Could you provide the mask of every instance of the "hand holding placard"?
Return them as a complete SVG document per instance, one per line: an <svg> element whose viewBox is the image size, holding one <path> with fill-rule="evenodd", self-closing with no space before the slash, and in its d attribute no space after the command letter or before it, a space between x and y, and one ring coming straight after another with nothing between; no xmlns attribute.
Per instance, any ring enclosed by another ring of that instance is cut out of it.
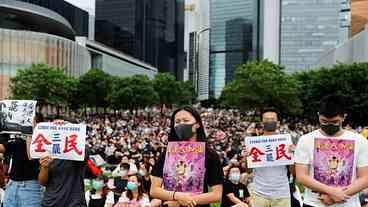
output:
<svg viewBox="0 0 368 207"><path fill-rule="evenodd" d="M68 124L52 123L44 122L38 124L35 129L33 134L32 139L30 150L31 157L36 159L45 157L45 153L49 154L53 158L71 160L83 161L85 158L86 126L82 124Z"/></svg>

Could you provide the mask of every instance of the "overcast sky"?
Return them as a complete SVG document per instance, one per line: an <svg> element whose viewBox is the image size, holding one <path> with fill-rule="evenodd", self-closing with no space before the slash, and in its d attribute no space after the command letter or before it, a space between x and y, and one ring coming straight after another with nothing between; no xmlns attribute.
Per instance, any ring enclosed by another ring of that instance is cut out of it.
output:
<svg viewBox="0 0 368 207"><path fill-rule="evenodd" d="M95 13L95 0L64 0L71 3L83 9L88 11L89 13L94 15Z"/></svg>

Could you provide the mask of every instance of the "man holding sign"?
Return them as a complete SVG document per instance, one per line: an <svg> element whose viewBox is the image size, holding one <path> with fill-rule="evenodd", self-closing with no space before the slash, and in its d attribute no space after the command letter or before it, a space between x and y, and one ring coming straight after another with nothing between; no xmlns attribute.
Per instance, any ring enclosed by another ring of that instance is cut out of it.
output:
<svg viewBox="0 0 368 207"><path fill-rule="evenodd" d="M362 136L353 132L343 129L342 125L346 116L345 109L345 101L343 97L331 95L322 99L319 110L319 114L320 129L314 131L301 137L297 145L295 156L296 170L297 180L306 187L304 202L304 207L323 207L327 206L342 207L360 207L358 193L364 189L368 188L368 141Z"/></svg>
<svg viewBox="0 0 368 207"><path fill-rule="evenodd" d="M41 166L38 178L39 181L46 189L42 203L42 207L82 207L87 206L86 204L84 192L84 175L86 163L85 143L86 133L86 126L79 124L68 124L61 120L59 120L52 123L41 123L37 125L32 139L31 154L33 158L41 158L40 161Z"/></svg>
<svg viewBox="0 0 368 207"><path fill-rule="evenodd" d="M292 155L289 149L293 147L290 136L284 135L277 135L276 132L279 124L278 119L278 114L276 110L272 108L268 108L261 112L264 132L264 136L247 138L246 139L247 162L249 167L253 168L254 176L254 190L251 205L257 207L291 207L291 197L289 185L288 172L289 168L285 165L293 164Z"/></svg>

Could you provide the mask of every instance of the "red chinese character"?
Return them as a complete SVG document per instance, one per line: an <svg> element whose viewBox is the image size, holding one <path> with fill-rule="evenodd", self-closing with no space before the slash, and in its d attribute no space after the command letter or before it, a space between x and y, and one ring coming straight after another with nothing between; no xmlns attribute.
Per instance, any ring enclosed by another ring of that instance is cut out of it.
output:
<svg viewBox="0 0 368 207"><path fill-rule="evenodd" d="M66 138L64 151L62 152L67 153L73 150L79 155L82 155L82 151L77 149L77 143L76 141L78 137L77 135L70 135L69 137L67 136Z"/></svg>
<svg viewBox="0 0 368 207"><path fill-rule="evenodd" d="M32 144L37 144L36 147L35 152L46 152L46 151L43 147L44 144L49 145L53 144L52 143L46 139L43 135L44 134L39 134L36 138Z"/></svg>
<svg viewBox="0 0 368 207"><path fill-rule="evenodd" d="M252 162L260 162L263 161L259 158L263 155L264 155L266 154L258 149L259 148L253 147L250 152L250 153L252 157Z"/></svg>
<svg viewBox="0 0 368 207"><path fill-rule="evenodd" d="M286 154L286 150L285 149L286 145L285 144L281 144L277 147L276 148L276 160L278 160L282 158L283 157L284 157L289 160L291 160L291 156L289 156Z"/></svg>

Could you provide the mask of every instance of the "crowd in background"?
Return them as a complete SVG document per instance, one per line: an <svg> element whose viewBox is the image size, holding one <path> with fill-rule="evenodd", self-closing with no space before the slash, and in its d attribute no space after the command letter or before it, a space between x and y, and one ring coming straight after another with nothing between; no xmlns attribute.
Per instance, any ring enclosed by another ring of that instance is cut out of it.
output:
<svg viewBox="0 0 368 207"><path fill-rule="evenodd" d="M95 166L102 171L97 177L90 169L86 171L85 180L85 196L88 207L107 207L120 206L121 201L138 200L139 202L129 206L158 206L162 205L161 201L151 198L149 193L151 186L151 174L153 167L165 150L170 132L170 118L172 111L168 110L162 114L157 108L149 111L141 111L137 113L123 112L108 114L90 114L82 118L78 118L74 122L87 124L87 136L86 145L90 156L100 155L101 160L93 160ZM263 134L263 127L258 115L251 113L242 113L236 110L221 110L198 108L204 125L207 138L207 146L215 150L219 156L226 179L234 182L241 183L244 188L242 195L246 200L250 195L254 186L252 179L252 171L247 168L244 141L246 136L258 136ZM281 120L277 133L290 133L295 145L299 137L318 128L318 126L312 124L305 120ZM302 198L299 189L295 185L292 175L290 179L292 194L301 207ZM366 133L366 129L358 126L355 130L359 133ZM348 124L347 129L352 129Z"/></svg>
<svg viewBox="0 0 368 207"><path fill-rule="evenodd" d="M171 111L162 114L159 110L154 110L149 112L143 111L137 114L132 114L128 112L107 115L93 114L82 120L88 127L88 136L87 143L92 155L99 154L106 162L102 167L104 174L104 185L107 190L114 193L115 204L121 195L127 188L129 176L137 174L141 176L142 191L149 195L150 185L150 174L154 165L157 161L164 150L168 140L168 136L170 129L170 119ZM224 168L225 177L229 177L228 175L232 167L237 167L241 173L240 180L251 192L252 186L252 177L251 170L247 169L243 146L245 137L262 135L263 131L262 126L259 121L259 117L252 113L242 113L236 110L218 110L201 108L200 110L208 141L208 146L216 150L220 158L221 163ZM299 137L318 128L319 127L304 120L282 120L278 129L279 133L291 133L294 144L296 144ZM359 126L356 130L360 133L363 129ZM87 186L93 182L86 180ZM153 205L159 205L159 202L154 202ZM295 196L301 200L300 194ZM93 189L92 184L90 189Z"/></svg>

